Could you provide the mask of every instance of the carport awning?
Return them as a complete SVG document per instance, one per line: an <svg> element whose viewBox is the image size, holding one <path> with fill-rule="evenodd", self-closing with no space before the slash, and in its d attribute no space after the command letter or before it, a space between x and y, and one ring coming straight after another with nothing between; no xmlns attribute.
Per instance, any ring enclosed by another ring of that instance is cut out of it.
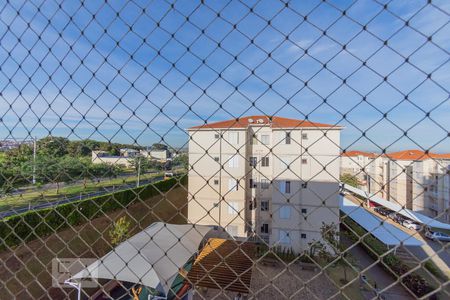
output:
<svg viewBox="0 0 450 300"><path fill-rule="evenodd" d="M342 184L344 189L348 191L363 197L371 201L383 206L404 216L414 221L432 228L445 230L450 231L450 225L433 219L427 216L417 212L404 208L397 203L389 201L375 195L366 192L360 189L350 186L347 184Z"/></svg>
<svg viewBox="0 0 450 300"><path fill-rule="evenodd" d="M406 246L419 246L423 244L422 242L402 230L391 224L385 222L357 204L341 196L340 201L340 210L374 236L388 246L399 245L401 241Z"/></svg>
<svg viewBox="0 0 450 300"><path fill-rule="evenodd" d="M80 280L84 278L105 279L115 280L136 283L159 290L167 295L172 283L179 271L185 264L199 249L201 243L204 238L212 228L208 226L187 224L183 225L166 224L158 221L119 245L113 250L83 270L71 277L70 281Z"/></svg>

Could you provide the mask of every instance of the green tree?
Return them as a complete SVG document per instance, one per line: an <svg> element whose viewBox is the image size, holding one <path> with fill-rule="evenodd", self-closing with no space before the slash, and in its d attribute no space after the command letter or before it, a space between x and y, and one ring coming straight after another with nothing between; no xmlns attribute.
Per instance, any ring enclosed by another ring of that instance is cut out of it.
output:
<svg viewBox="0 0 450 300"><path fill-rule="evenodd" d="M124 241L128 239L129 235L130 223L125 216L123 216L113 223L113 227L110 231L109 234L111 241L112 246L116 246Z"/></svg>
<svg viewBox="0 0 450 300"><path fill-rule="evenodd" d="M354 187L358 187L360 184L360 183L357 177L347 173L344 174L340 176L340 181L344 183Z"/></svg>
<svg viewBox="0 0 450 300"><path fill-rule="evenodd" d="M172 161L174 167L182 167L187 170L188 170L189 165L189 161L188 156L186 153L182 153L178 155L173 159L173 163Z"/></svg>
<svg viewBox="0 0 450 300"><path fill-rule="evenodd" d="M52 157L61 157L67 154L68 154L68 149L69 141L67 138L61 137L57 137L49 136L44 138L37 141L37 152L42 155L44 155Z"/></svg>

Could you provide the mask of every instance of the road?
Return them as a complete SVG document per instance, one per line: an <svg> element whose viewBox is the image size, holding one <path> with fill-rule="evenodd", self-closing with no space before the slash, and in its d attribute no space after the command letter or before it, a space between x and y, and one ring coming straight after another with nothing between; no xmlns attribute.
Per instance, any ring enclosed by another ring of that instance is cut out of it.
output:
<svg viewBox="0 0 450 300"><path fill-rule="evenodd" d="M38 191L57 188L59 183L59 188L69 187L79 185L85 184L85 180L81 179L80 180L72 181L68 183L64 182L56 183L54 182L45 184L39 187L35 185L24 186L16 188L12 191L7 194L11 196ZM125 180L128 178L137 178L137 174L133 173L127 173L123 174L120 174L113 178L109 177L99 178L92 178L86 181L89 183L96 183L105 181L109 181L113 179L123 178ZM141 177L142 176L150 174L162 173L159 171L151 171L149 172L141 173Z"/></svg>
<svg viewBox="0 0 450 300"><path fill-rule="evenodd" d="M0 212L0 219L22 213L33 210L47 208L52 207L66 203L86 199L91 197L98 196L110 193L128 189L136 186L136 183L131 183L127 184L123 184L118 187L113 185L111 186L105 186L99 191L68 197L61 195L61 200L58 200L50 202L41 203L11 210ZM161 176L152 178L140 180L140 185L144 185L150 183L162 180L165 177Z"/></svg>

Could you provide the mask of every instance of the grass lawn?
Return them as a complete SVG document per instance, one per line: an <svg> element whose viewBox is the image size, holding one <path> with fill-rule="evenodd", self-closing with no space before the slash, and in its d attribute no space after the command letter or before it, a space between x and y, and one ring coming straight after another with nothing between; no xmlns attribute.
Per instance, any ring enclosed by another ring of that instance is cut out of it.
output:
<svg viewBox="0 0 450 300"><path fill-rule="evenodd" d="M165 197L156 196L144 201L139 201L125 209L105 214L101 217L79 226L60 231L40 240L35 240L28 243L0 253L0 260L2 264L0 271L1 281L6 282L5 286L0 286L0 299L48 299L62 299L75 298L75 289L52 288L51 265L52 259L56 257L65 258L83 257L88 258L99 258L113 249L110 243L109 232L113 222L123 215L131 222L131 235L143 230L153 222L162 221L173 223L185 223L187 214L187 192L181 186L167 193ZM93 293L96 289L86 289L87 292Z"/></svg>
<svg viewBox="0 0 450 300"><path fill-rule="evenodd" d="M119 178L102 181L98 183L94 183L90 181L87 181L86 186L83 184L64 186L59 189L59 191L55 188L35 191L24 193L20 195L8 196L0 199L0 212L14 208L18 208L26 206L30 204L36 204L44 202L50 202L62 199L103 190L107 187L117 186L118 189L122 189L122 185L137 182L137 176L131 176L133 177ZM163 173L154 173L148 174L141 175L140 181L153 178L163 176Z"/></svg>

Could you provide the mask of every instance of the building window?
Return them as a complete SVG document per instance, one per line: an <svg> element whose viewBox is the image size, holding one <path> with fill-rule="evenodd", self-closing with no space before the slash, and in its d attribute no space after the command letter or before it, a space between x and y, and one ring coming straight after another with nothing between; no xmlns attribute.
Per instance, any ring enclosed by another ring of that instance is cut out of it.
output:
<svg viewBox="0 0 450 300"><path fill-rule="evenodd" d="M307 214L307 209L303 208L302 210L301 208L301 213L303 214Z"/></svg>
<svg viewBox="0 0 450 300"><path fill-rule="evenodd" d="M262 223L261 229L261 233L266 234L270 233L269 232L269 225L265 223L263 225Z"/></svg>
<svg viewBox="0 0 450 300"><path fill-rule="evenodd" d="M233 145L237 145L239 142L239 132L233 131L229 131L228 134L228 139L229 143Z"/></svg>
<svg viewBox="0 0 450 300"><path fill-rule="evenodd" d="M233 178L229 178L229 191L238 191L239 181Z"/></svg>
<svg viewBox="0 0 450 300"><path fill-rule="evenodd" d="M214 161L219 162L219 157L214 157Z"/></svg>
<svg viewBox="0 0 450 300"><path fill-rule="evenodd" d="M285 144L291 144L291 134L290 132L286 132L285 140Z"/></svg>
<svg viewBox="0 0 450 300"><path fill-rule="evenodd" d="M215 134L215 139L219 139L220 138L220 134Z"/></svg>
<svg viewBox="0 0 450 300"><path fill-rule="evenodd" d="M238 211L239 211L239 207L237 202L229 202L228 205L228 215L233 215L231 216L237 215Z"/></svg>
<svg viewBox="0 0 450 300"><path fill-rule="evenodd" d="M214 185L218 185L219 184L219 180L218 179L214 179Z"/></svg>
<svg viewBox="0 0 450 300"><path fill-rule="evenodd" d="M302 158L301 162L302 160L302 164L307 164L308 162L309 161L305 158Z"/></svg>
<svg viewBox="0 0 450 300"><path fill-rule="evenodd" d="M279 215L280 219L290 219L291 211L291 207L289 206L281 206L279 211Z"/></svg>
<svg viewBox="0 0 450 300"><path fill-rule="evenodd" d="M237 236L238 234L238 226L234 225L229 225L226 227L226 231L232 236Z"/></svg>
<svg viewBox="0 0 450 300"><path fill-rule="evenodd" d="M306 239L306 234L302 233L301 232L301 237L302 239Z"/></svg>
<svg viewBox="0 0 450 300"><path fill-rule="evenodd" d="M228 161L228 167L231 168L238 168L239 166L239 156L237 155L233 155L232 157L231 155Z"/></svg>
<svg viewBox="0 0 450 300"><path fill-rule="evenodd" d="M287 194L290 194L291 190L291 182L289 181L280 181L279 184L279 188L280 192Z"/></svg>
<svg viewBox="0 0 450 300"><path fill-rule="evenodd" d="M269 158L267 155L266 157L262 157L262 161L261 164L262 162L262 167L269 167Z"/></svg>
<svg viewBox="0 0 450 300"><path fill-rule="evenodd" d="M289 232L283 230L279 230L279 243L284 244L289 244L287 245L291 244L291 240L289 234Z"/></svg>
<svg viewBox="0 0 450 300"><path fill-rule="evenodd" d="M261 182L261 189L269 189L270 181L266 179L262 179Z"/></svg>
<svg viewBox="0 0 450 300"><path fill-rule="evenodd" d="M306 133L302 133L302 138L303 140L307 140L308 138L308 134Z"/></svg>
<svg viewBox="0 0 450 300"><path fill-rule="evenodd" d="M249 185L251 189L252 187L252 189L257 187L256 183L251 177L249 180Z"/></svg>
<svg viewBox="0 0 450 300"><path fill-rule="evenodd" d="M261 143L265 145L269 145L270 143L270 136L268 135L261 135Z"/></svg>
<svg viewBox="0 0 450 300"><path fill-rule="evenodd" d="M250 157L249 161L249 165L252 167L256 167L257 165L257 157Z"/></svg>
<svg viewBox="0 0 450 300"><path fill-rule="evenodd" d="M269 209L269 202L267 201L261 201L261 211L268 211Z"/></svg>

